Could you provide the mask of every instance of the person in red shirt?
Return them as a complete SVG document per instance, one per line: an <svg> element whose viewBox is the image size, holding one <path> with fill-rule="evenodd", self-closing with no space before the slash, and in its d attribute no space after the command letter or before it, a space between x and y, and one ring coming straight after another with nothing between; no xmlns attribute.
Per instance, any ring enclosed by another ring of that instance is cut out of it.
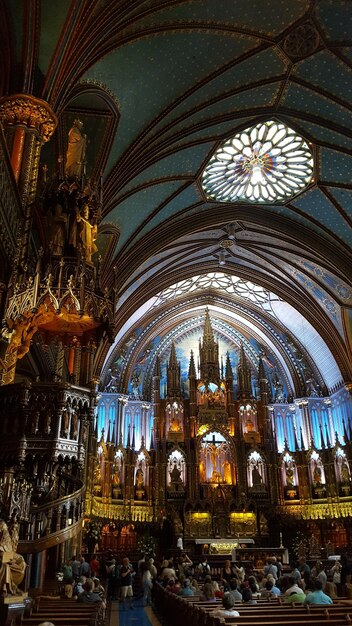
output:
<svg viewBox="0 0 352 626"><path fill-rule="evenodd" d="M92 578L96 577L98 578L99 577L100 567L100 563L98 559L97 558L96 554L94 554L92 560L91 560L89 565L90 565L91 576Z"/></svg>

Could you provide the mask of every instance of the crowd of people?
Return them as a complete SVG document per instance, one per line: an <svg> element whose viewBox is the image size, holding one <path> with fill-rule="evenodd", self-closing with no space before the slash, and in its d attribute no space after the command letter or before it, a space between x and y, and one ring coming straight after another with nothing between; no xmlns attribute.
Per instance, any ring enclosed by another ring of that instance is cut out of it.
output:
<svg viewBox="0 0 352 626"><path fill-rule="evenodd" d="M260 598L274 598L282 595L282 603L313 604L333 604L333 599L345 592L345 584L348 580L352 570L352 566L345 565L345 573L343 572L344 564L338 559L325 569L321 561L317 561L313 567L309 566L305 559L301 558L284 571L281 562L274 556L269 558L263 569L254 573L250 567L234 563L229 560L225 561L223 568L216 568L214 572L205 556L197 565L193 563L187 554L183 554L176 564L173 559L163 561L160 565L155 580L161 584L170 592L182 596L198 596L202 602L217 603L222 599L222 604L221 608L216 607L212 613L218 616L238 616L240 605L255 605Z"/></svg>
<svg viewBox="0 0 352 626"><path fill-rule="evenodd" d="M205 555L197 564L184 551L177 559L163 559L157 563L148 555L142 557L134 568L127 556L119 562L111 555L103 560L94 555L91 560L74 557L63 565L62 572L63 583L66 597L76 597L78 602L104 602L104 597L120 600L123 608L133 609L133 596L139 596L144 606L152 605L152 590L155 583L160 584L170 592L184 597L197 595L204 602L215 603L222 599L222 607L214 609L219 616L238 615L238 608L241 604L256 605L259 598L271 598L282 596L282 603L315 604L331 604L334 598L344 594L352 572L352 565L345 559L333 561L329 567L324 567L322 562L318 560L311 568L303 557L283 571L282 563L274 556L270 557L262 570L253 570L248 564L234 563L226 559L222 568L212 568ZM104 578L106 589L100 582L100 577Z"/></svg>

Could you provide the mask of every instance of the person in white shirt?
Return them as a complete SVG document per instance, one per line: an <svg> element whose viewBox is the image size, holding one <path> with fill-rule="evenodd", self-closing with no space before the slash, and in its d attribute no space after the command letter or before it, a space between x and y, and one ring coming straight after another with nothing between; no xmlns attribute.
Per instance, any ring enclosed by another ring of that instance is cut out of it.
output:
<svg viewBox="0 0 352 626"><path fill-rule="evenodd" d="M210 612L210 615L218 617L236 617L240 616L239 612L234 608L234 603L233 599L228 595L230 594L225 594L222 601L223 608L220 608Z"/></svg>

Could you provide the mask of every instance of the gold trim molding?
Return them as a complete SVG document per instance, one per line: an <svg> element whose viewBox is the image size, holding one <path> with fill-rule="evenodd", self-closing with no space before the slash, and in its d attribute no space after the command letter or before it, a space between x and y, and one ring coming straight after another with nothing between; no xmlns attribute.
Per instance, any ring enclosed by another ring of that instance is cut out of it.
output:
<svg viewBox="0 0 352 626"><path fill-rule="evenodd" d="M40 137L43 143L49 141L57 125L57 118L48 103L29 94L14 94L16 95L7 96L0 99L0 121L6 126L12 126L21 125L25 127L29 130L35 130Z"/></svg>

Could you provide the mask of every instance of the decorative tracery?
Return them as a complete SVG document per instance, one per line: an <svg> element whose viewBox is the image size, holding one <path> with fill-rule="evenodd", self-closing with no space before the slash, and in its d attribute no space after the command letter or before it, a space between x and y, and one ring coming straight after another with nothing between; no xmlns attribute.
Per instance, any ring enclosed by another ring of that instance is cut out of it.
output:
<svg viewBox="0 0 352 626"><path fill-rule="evenodd" d="M269 120L248 128L228 140L217 150L204 170L202 180L203 188L208 198L224 202L230 202L241 200L257 203L271 203L289 199L307 187L313 176L313 155L307 142L291 128L281 123Z"/></svg>
<svg viewBox="0 0 352 626"><path fill-rule="evenodd" d="M266 310L270 310L270 301L280 299L279 297L260 286L236 276L225 274L221 272L210 272L204 275L197 275L187 279L178 282L165 289L157 295L156 300L153 306L155 307L164 302L179 297L186 293L189 294L202 289L218 289L248 300Z"/></svg>

